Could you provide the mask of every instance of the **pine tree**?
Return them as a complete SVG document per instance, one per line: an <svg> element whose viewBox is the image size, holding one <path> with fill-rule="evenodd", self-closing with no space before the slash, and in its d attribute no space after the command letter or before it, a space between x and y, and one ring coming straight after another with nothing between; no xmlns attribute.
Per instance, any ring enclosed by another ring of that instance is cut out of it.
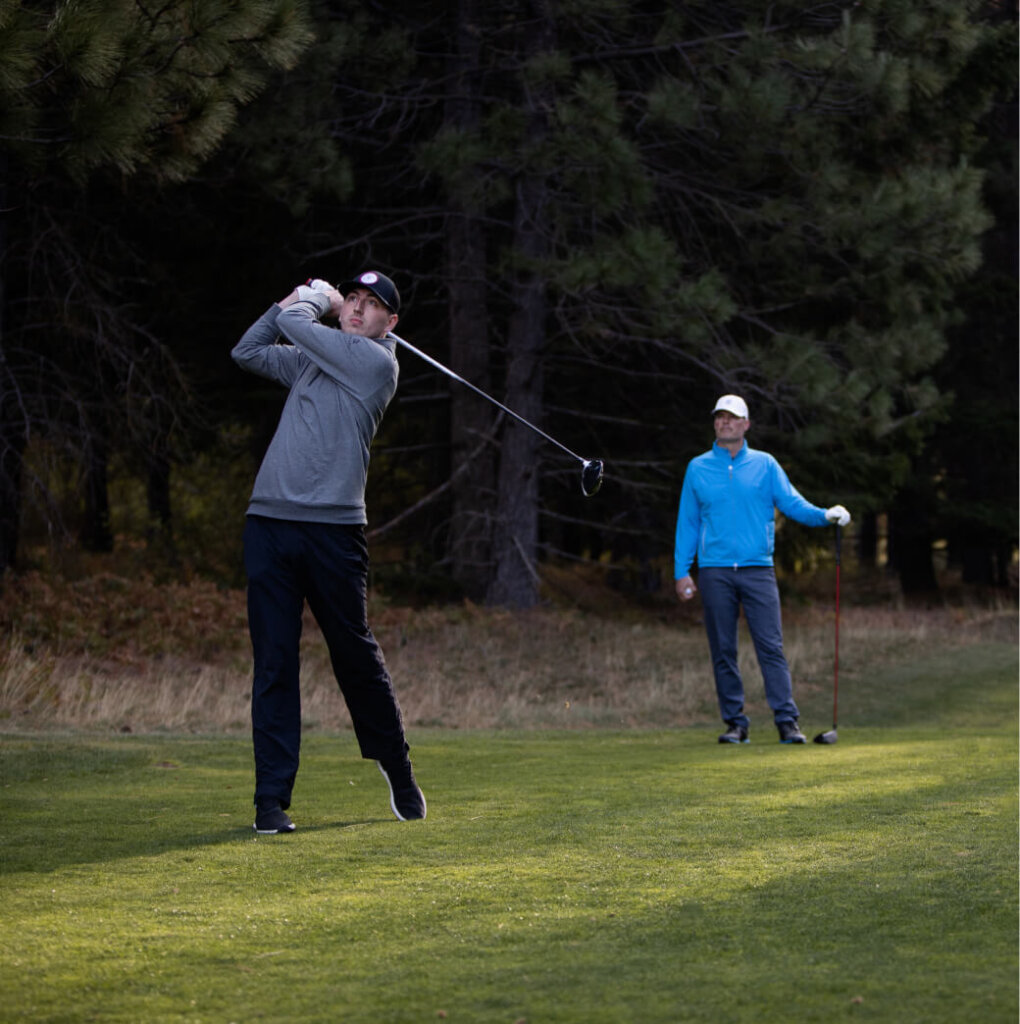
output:
<svg viewBox="0 0 1020 1024"><path fill-rule="evenodd" d="M980 238L990 222L981 198L982 174L968 160L989 93L959 87L994 50L995 33L968 0L865 0L852 6L754 2L651 5L589 0L565 8L541 3L425 4L403 17L379 19L370 7L351 0L342 11L352 58L337 68L335 137L353 151L354 204L322 218L347 239L333 252L376 252L413 269L423 333L469 364L512 407L585 451L607 457L610 478L596 505L577 497L573 469L514 424L504 425L495 502L454 512L494 523L489 600L525 605L537 599L536 564L554 537L563 548L634 550L640 558L670 535L682 466L709 440L708 409L721 390L742 390L752 405L756 442L775 451L816 501L842 500L860 512L884 507L945 404L932 376L956 312L956 291L980 263ZM430 266L450 270L458 315L447 320L429 294L448 285ZM480 338L462 314L467 263L472 269L471 317L486 326ZM450 48L459 28L481 43ZM478 401L452 388L453 408ZM484 501L478 485L457 501ZM409 155L426 176L414 181Z"/></svg>
<svg viewBox="0 0 1020 1024"><path fill-rule="evenodd" d="M1018 532L1016 492L1018 469L1016 445L999 441L1018 436L1017 382L1017 167L1016 8L988 3L984 17L1008 31L987 36L985 52L977 54L959 87L962 94L952 105L968 110L978 98L992 93L995 102L985 117L972 127L977 147L973 162L985 172L983 196L996 226L984 236L982 267L959 291L961 313L948 335L948 348L936 371L936 383L951 401L946 415L912 465L912 476L925 482L933 499L922 509L923 539L946 538L950 563L960 571L963 583L1000 587L1015 586L1015 556ZM905 591L915 583L899 569ZM931 563L932 551L922 543L921 556Z"/></svg>
<svg viewBox="0 0 1020 1024"><path fill-rule="evenodd" d="M404 357L400 391L373 454L369 507L403 562L403 575L447 566L465 593L519 606L537 600L541 558L559 554L650 563L668 549L683 465L711 439L708 412L717 393L740 389L751 402L755 443L775 451L810 498L845 501L857 512L885 508L947 400L933 374L957 312L957 292L977 265L988 220L975 153L991 94L979 71L1008 66L1010 49L966 1L863 0L855 5L691 2L668 6L610 0L556 4L432 0L396 10L347 0L315 5L316 44L299 66L272 77L272 96L250 104L201 179L154 195L133 182L151 176L187 176L248 95L236 61L210 93L166 90L163 128L148 127L138 92L160 90L185 65L163 61L168 78L110 74L102 88L77 82L61 65L49 78L70 83L67 122L82 125L98 94L114 96L128 140L120 142L115 119L89 114L102 128L88 144L65 141L38 181L78 197L71 254L82 250L84 214L111 210L115 196L146 213L146 228L118 235L130 237L172 303L131 320L113 295L117 274L92 284L124 337L170 337L187 327L188 354L200 359L214 331L187 318L211 273L223 279L240 323L251 316L251 296L300 266L327 277L374 265L396 276L406 301L399 330L578 451L607 458L607 484L593 502L579 495L576 465L471 394ZM28 193L28 166L60 114L45 105L21 111L20 145L4 147ZM130 296L144 308L153 293L133 262L104 258L102 267L135 268ZM79 66L97 46L65 44ZM16 8L39 38L49 23ZM174 232L156 227L173 199ZM280 3L280 37L297 38ZM128 46L118 28L107 63ZM209 38L194 60L217 53ZM110 389L96 384L85 407ZM96 173L99 165L135 179Z"/></svg>
<svg viewBox="0 0 1020 1024"><path fill-rule="evenodd" d="M642 436L664 442L643 481L654 487L671 446L681 465L710 440L707 411L715 394L735 389L749 397L756 443L775 451L816 501L842 500L859 512L885 507L946 405L932 377L956 314L956 291L980 263L980 238L991 222L981 198L982 174L967 160L975 140L974 126L991 98L988 90L964 89L976 66L994 55L995 31L973 19L974 3L863 3L844 10L824 6L688 4L674 9L676 17L644 51L660 62L656 83L647 91L637 139L656 184L661 284L649 299L657 314L643 319L623 298L614 307L623 325L600 321L591 331L608 357L625 340L633 340L638 356L619 368L638 367L634 385L657 377L669 386L640 391L651 418L630 402ZM655 267L641 276L655 284ZM648 327L635 338L635 322Z"/></svg>
<svg viewBox="0 0 1020 1024"><path fill-rule="evenodd" d="M291 65L312 37L302 0L178 0L150 9L122 0L70 0L46 3L8 1L0 10L0 159L4 168L0 252L3 281L0 368L0 573L11 564L17 549L21 501L27 482L23 457L31 439L47 440L51 450L79 464L87 497L85 542L101 548L110 545L105 479L112 448L165 442L175 418L173 381L181 381L168 349L148 329L144 286L148 257L123 245L121 220L130 207L131 180L144 178L155 185L186 179L212 154L235 122L237 109L258 93L272 69ZM48 519L54 511L40 478L34 491Z"/></svg>

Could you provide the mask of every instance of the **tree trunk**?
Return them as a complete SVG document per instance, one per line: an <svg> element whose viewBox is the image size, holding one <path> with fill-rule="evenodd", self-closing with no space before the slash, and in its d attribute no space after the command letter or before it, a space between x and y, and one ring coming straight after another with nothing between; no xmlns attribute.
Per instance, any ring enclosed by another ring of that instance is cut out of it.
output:
<svg viewBox="0 0 1020 1024"><path fill-rule="evenodd" d="M8 407L9 397L7 393L9 380L5 372L0 380L0 453L0 579L16 562L20 530L22 462L25 442L21 425L13 420Z"/></svg>
<svg viewBox="0 0 1020 1024"><path fill-rule="evenodd" d="M151 525L151 534L167 538L172 533L172 509L170 489L170 476L171 470L170 459L162 452L152 454L148 467L146 492L148 514Z"/></svg>
<svg viewBox="0 0 1020 1024"><path fill-rule="evenodd" d="M503 435L498 484L498 503L494 543L496 571L487 596L488 603L517 608L533 607L538 601L537 549L538 539L538 443L536 434L516 422L507 422ZM540 357L546 308L544 285L536 276L518 289L518 306L511 320L508 340L507 405L532 423L538 423L542 408L542 373Z"/></svg>
<svg viewBox="0 0 1020 1024"><path fill-rule="evenodd" d="M857 556L860 565L872 568L876 567L878 562L878 518L875 513L869 512L855 518L858 524L856 532L857 546Z"/></svg>
<svg viewBox="0 0 1020 1024"><path fill-rule="evenodd" d="M983 545L968 544L961 548L962 583L990 586L995 586L998 576L994 549Z"/></svg>
<svg viewBox="0 0 1020 1024"><path fill-rule="evenodd" d="M516 183L512 247L516 268L513 286L514 306L508 329L505 404L529 422L540 426L543 406L543 375L541 362L547 309L546 282L540 268L551 247L546 233L549 187L540 168L523 171ZM498 479L497 509L493 545L496 571L487 594L488 603L517 608L533 607L539 599L538 552L539 442L537 433L514 421L504 428ZM524 85L523 105L530 117L526 144L538 155L548 133L548 113L554 109L555 96L549 83ZM532 5L534 18L526 22L525 51L530 57L553 51L555 42L555 24L546 0L538 0Z"/></svg>
<svg viewBox="0 0 1020 1024"><path fill-rule="evenodd" d="M495 445L485 441L494 423L491 407L469 390L455 383L451 387L451 470L455 473L452 491L453 506L447 550L454 578L466 596L477 601L484 599L491 576L491 527L495 505ZM481 221L466 201L454 199L446 233L447 274L449 297L451 369L489 394L491 390L490 351L485 278L485 236ZM470 132L477 129L482 111L477 79L480 43L478 0L458 0L457 45L446 104L447 122L454 128Z"/></svg>
<svg viewBox="0 0 1020 1024"><path fill-rule="evenodd" d="M148 519L147 541L148 547L172 564L177 564L177 554L174 541L171 488L171 461L165 440L154 444L148 460L146 488Z"/></svg>
<svg viewBox="0 0 1020 1024"><path fill-rule="evenodd" d="M108 483L108 454L105 442L96 435L88 441L85 452L85 519L81 533L81 542L86 551L104 553L113 551L113 537L111 528Z"/></svg>
<svg viewBox="0 0 1020 1024"><path fill-rule="evenodd" d="M0 266L0 579L15 565L20 529L22 469L22 460L27 441L27 428L17 400L17 383L12 374L5 355L5 307L6 295L4 285L6 266ZM3 183L6 177L6 158L0 155L0 205L6 211L6 188ZM4 218L0 216L0 261L6 256L7 225Z"/></svg>
<svg viewBox="0 0 1020 1024"><path fill-rule="evenodd" d="M538 435L517 422L508 422L503 433L498 483L498 504L494 538L495 574L487 596L488 603L520 608L535 606L538 600L537 550L538 538ZM541 276L524 269L515 288L516 306L508 327L506 405L530 422L539 425L543 402L543 379L541 362L546 310L545 284ZM522 255L536 255L544 245L539 227L545 192L542 182L531 176L518 189L515 229L516 251Z"/></svg>
<svg viewBox="0 0 1020 1024"><path fill-rule="evenodd" d="M933 563L933 536L930 514L933 499L915 482L909 482L897 494L890 517L889 534L890 558L898 574L903 595L910 600L923 600L936 596L939 590Z"/></svg>

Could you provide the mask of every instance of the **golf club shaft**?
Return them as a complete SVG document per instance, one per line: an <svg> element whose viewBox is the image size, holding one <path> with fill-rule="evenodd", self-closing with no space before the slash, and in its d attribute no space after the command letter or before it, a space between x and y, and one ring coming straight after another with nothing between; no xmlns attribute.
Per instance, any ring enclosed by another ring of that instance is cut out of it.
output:
<svg viewBox="0 0 1020 1024"><path fill-rule="evenodd" d="M572 457L585 464L586 460L506 406L482 390L399 336L389 331L387 336L447 376L472 390L481 397L486 399L519 422L533 430L545 439Z"/></svg>

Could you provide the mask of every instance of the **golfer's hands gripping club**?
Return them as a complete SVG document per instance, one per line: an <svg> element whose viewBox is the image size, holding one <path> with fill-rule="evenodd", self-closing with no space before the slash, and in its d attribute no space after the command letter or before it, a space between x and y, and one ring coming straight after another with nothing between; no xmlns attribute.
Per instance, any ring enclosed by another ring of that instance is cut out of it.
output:
<svg viewBox="0 0 1020 1024"><path fill-rule="evenodd" d="M312 298L315 293L327 293L335 291L332 285L326 281L321 279L310 279L303 285L298 286L296 290L299 300L304 300Z"/></svg>
<svg viewBox="0 0 1020 1024"><path fill-rule="evenodd" d="M827 521L841 527L847 526L851 520L850 514L844 506L840 505L834 505L826 510L825 514Z"/></svg>
<svg viewBox="0 0 1020 1024"><path fill-rule="evenodd" d="M693 580L690 576L686 576L676 581L676 592L679 599L685 602L693 598L694 594L697 592L697 588Z"/></svg>
<svg viewBox="0 0 1020 1024"><path fill-rule="evenodd" d="M280 301L279 305L284 308L294 302L312 299L317 293L326 294L330 300L330 310L322 316L338 318L343 300L343 296L328 282L322 279L308 279L305 284L297 286L290 295Z"/></svg>

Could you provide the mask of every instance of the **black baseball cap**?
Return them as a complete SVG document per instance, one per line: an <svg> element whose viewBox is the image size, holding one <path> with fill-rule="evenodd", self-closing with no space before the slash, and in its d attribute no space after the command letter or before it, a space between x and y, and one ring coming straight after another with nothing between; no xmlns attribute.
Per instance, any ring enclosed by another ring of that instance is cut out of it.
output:
<svg viewBox="0 0 1020 1024"><path fill-rule="evenodd" d="M368 270L351 279L340 284L337 289L345 295L351 290L358 288L364 288L370 291L394 313L399 312L400 300L399 293L394 283L390 278L378 271Z"/></svg>

